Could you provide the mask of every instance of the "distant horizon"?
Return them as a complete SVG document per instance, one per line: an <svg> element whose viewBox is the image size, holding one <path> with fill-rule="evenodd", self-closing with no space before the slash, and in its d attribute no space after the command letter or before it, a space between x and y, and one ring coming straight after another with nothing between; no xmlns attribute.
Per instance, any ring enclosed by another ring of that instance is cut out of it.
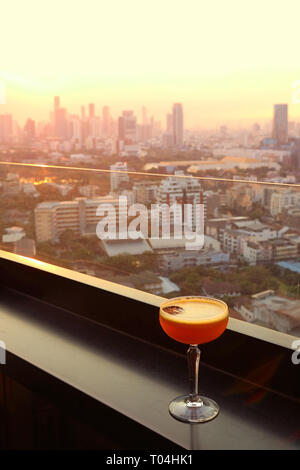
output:
<svg viewBox="0 0 300 470"><path fill-rule="evenodd" d="M142 105L147 107L149 116L153 115L164 127L166 113L170 112L174 101L183 103L185 128L215 129L222 125L239 127L248 126L257 122L261 124L272 120L274 103L285 103L289 104L289 121L300 121L300 70L298 64L298 22L300 7L298 0L286 0L284 5L266 0L254 0L248 2L212 0L208 2L196 0L152 0L151 6L144 0L112 0L108 2L93 0L73 2L69 0L47 0L43 2L11 0L3 6L0 38L2 43L0 80L6 84L7 104L0 104L0 113L11 113L22 126L29 117L37 121L48 121L54 95L61 96L62 107L75 114L80 113L80 105L95 102L97 114L104 104L109 106L115 119L126 109L133 109L140 120Z"/></svg>
<svg viewBox="0 0 300 470"><path fill-rule="evenodd" d="M109 107L111 117L116 121L123 111L128 110L132 110L137 118L138 124L142 124L142 110L144 106L147 111L147 117L149 122L153 115L155 121L160 121L163 130L166 126L166 114L172 112L172 107L175 102L171 102L165 113L159 118L145 103L135 107L129 105L122 108L113 107L108 103L99 104L95 101L83 101L79 106L76 102L71 109L64 101L61 95L53 95L50 101L50 105L48 110L38 112L39 118L32 113L28 112L28 103L26 102L26 111L15 113L9 106L9 101L0 106L0 114L11 114L16 122L23 127L28 119L33 119L36 123L43 122L50 122L50 114L53 110L54 97L59 96L60 100L60 107L66 109L69 115L77 115L81 119L81 107L84 106L86 117L88 117L88 108L91 103L95 105L95 116L102 118L102 110L105 105ZM225 120L217 122L213 125L205 125L205 122L196 122L191 125L186 124L187 119L187 115L184 103L181 101L176 101L183 105L184 121L184 128L187 130L195 130L197 129L210 131L215 130L223 126L227 126L233 130L237 130L250 127L256 124L264 126L272 123L274 104L282 104L278 102L272 104L270 110L270 116L263 118L252 118L248 117L227 121ZM289 122L294 121L300 124L300 117L293 119L289 113ZM289 103L283 103L288 105L288 109L290 109Z"/></svg>

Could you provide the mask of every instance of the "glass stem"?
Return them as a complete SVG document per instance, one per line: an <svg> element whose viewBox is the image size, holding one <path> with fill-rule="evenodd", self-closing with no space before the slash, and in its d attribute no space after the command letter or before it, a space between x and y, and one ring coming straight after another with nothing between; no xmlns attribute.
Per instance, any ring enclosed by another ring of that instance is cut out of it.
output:
<svg viewBox="0 0 300 470"><path fill-rule="evenodd" d="M190 390L188 402L192 405L193 404L199 404L203 401L199 398L198 391L198 377L200 357L200 351L197 345L190 345L190 346L187 352L188 366L189 374Z"/></svg>

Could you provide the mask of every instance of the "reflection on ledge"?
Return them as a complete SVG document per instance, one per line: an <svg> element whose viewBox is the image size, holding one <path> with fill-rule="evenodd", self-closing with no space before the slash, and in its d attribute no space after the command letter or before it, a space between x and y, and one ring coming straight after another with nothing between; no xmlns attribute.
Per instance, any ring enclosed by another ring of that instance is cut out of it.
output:
<svg viewBox="0 0 300 470"><path fill-rule="evenodd" d="M7 346L7 362L1 368L1 444L3 448L88 448L131 449L137 446L142 449L175 449L179 447L187 449L294 449L299 445L295 437L298 427L297 413L298 407L295 368L291 367L289 353L281 347L228 331L210 347L203 347L203 362L200 367L199 391L205 395L214 397L221 407L220 415L211 422L191 427L172 418L167 411L170 398L186 391L187 385L186 362L184 351L172 349L157 324L158 309L139 301L98 288L91 292L88 285L75 281L73 295L78 291L79 297L74 299L77 306L79 298L91 299L91 303L103 316L108 305L111 323L114 313L118 315L119 327L110 328L107 317L105 326L78 315L72 308L69 279L43 269L34 271L24 277L24 265L13 261L13 271L2 259L1 280L0 332ZM149 334L147 342L143 336L128 335L122 324L123 311L127 311L126 320L144 327L138 331ZM53 275L69 305L67 309L47 302L47 295L58 294ZM275 359L272 372L263 386L257 382L265 377L264 370L270 370L267 359L272 353ZM25 287L24 279L29 279L37 288L29 297L17 289ZM5 288L4 284L15 279L13 290ZM235 374L227 372L229 367L236 367ZM280 385L289 386L284 391L275 388ZM20 267L23 284L19 280L17 274ZM213 365L214 355L220 362ZM259 362L267 364L259 369ZM148 318L149 322L146 328L144 321ZM238 369L245 379L238 376Z"/></svg>

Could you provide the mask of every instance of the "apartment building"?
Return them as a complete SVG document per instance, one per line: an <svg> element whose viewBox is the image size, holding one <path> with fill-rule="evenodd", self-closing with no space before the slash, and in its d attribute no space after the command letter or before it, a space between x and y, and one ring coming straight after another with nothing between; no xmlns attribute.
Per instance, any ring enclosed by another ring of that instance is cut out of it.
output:
<svg viewBox="0 0 300 470"><path fill-rule="evenodd" d="M230 259L229 253L224 253L220 251L219 252L210 250L198 251L190 251L183 250L179 251L160 252L160 269L167 273L176 271L187 267L196 266L216 266L229 263Z"/></svg>
<svg viewBox="0 0 300 470"><path fill-rule="evenodd" d="M293 259L298 257L298 247L297 243L293 243L293 242L286 239L278 239L267 242L270 247L271 247L272 251L272 257L273 261L278 261L286 259Z"/></svg>
<svg viewBox="0 0 300 470"><path fill-rule="evenodd" d="M275 217L280 214L285 210L292 208L297 208L300 204L300 192L283 190L284 191L274 191L271 196L270 201L270 210L271 216Z"/></svg>
<svg viewBox="0 0 300 470"><path fill-rule="evenodd" d="M156 198L158 185L152 182L142 181L140 182L134 183L133 187L134 199L135 202L147 205L147 204L154 203L156 202Z"/></svg>
<svg viewBox="0 0 300 470"><path fill-rule="evenodd" d="M224 251L228 251L235 254L243 254L243 243L248 240L256 243L271 240L275 240L280 237L284 229L280 230L278 227L261 223L258 219L253 220L247 220L235 221L224 228L222 235L222 247ZM248 245L249 249L249 252L254 250L253 246Z"/></svg>
<svg viewBox="0 0 300 470"><path fill-rule="evenodd" d="M227 216L225 217L211 218L206 221L205 230L206 235L208 235L220 241L222 241L225 228L235 221L250 221L249 217L243 216L231 217Z"/></svg>
<svg viewBox="0 0 300 470"><path fill-rule="evenodd" d="M196 179L186 178L178 178L170 177L162 180L157 190L157 203L162 204L167 204L170 208L173 204L177 204L176 210L170 213L170 221L171 225L175 223L175 219L180 221L182 216L182 222L186 223L194 229L199 222L197 219L198 215L196 211L196 205L203 204L204 208L203 216L205 221L206 217L206 196L203 191L200 184ZM190 205L192 209L189 213L183 214L182 211L182 205L184 208L184 205ZM164 216L164 211L162 211L162 219Z"/></svg>
<svg viewBox="0 0 300 470"><path fill-rule="evenodd" d="M281 260L296 259L299 255L299 245L297 239L293 240L294 239L289 240L284 238L278 239L266 241L256 242L248 239L242 240L241 245L240 253L244 260L251 265L270 262L276 262Z"/></svg>
<svg viewBox="0 0 300 470"><path fill-rule="evenodd" d="M50 241L54 242L58 240L60 234L65 230L69 229L80 235L96 234L96 225L101 220L101 216L97 216L96 212L99 204L109 204L113 205L116 211L116 215L118 218L119 206L119 199L109 196L107 197L100 197L89 199L82 197L71 201L49 202L40 203L35 209L35 230L37 242L43 242Z"/></svg>
<svg viewBox="0 0 300 470"><path fill-rule="evenodd" d="M110 174L110 179L111 191L112 193L118 191L120 188L124 183L126 184L129 180L128 173L127 162L118 162L110 166L111 173Z"/></svg>
<svg viewBox="0 0 300 470"><path fill-rule="evenodd" d="M256 242L249 240L242 240L241 251L242 256L247 263L251 265L256 265L262 263L267 263L272 261L272 247L268 244Z"/></svg>

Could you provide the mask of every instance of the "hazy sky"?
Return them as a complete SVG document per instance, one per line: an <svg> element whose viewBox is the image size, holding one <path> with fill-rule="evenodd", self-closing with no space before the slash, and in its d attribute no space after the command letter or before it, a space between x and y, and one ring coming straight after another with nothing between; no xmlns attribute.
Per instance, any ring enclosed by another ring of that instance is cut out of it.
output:
<svg viewBox="0 0 300 470"><path fill-rule="evenodd" d="M1 4L0 53L0 78L6 82L7 104L0 106L0 112L12 112L21 123L25 118L48 119L54 95L59 95L63 106L71 112L79 113L81 104L95 102L97 112L108 103L115 118L122 109L134 109L140 117L142 105L147 105L148 113L165 122L165 115L171 108L173 102L183 102L186 126L198 125L206 127L229 123L240 125L271 119L273 103L288 102L290 119L300 119L300 105L291 101L296 89L291 85L300 78L300 0L294 0L161 0L7 0Z"/></svg>

